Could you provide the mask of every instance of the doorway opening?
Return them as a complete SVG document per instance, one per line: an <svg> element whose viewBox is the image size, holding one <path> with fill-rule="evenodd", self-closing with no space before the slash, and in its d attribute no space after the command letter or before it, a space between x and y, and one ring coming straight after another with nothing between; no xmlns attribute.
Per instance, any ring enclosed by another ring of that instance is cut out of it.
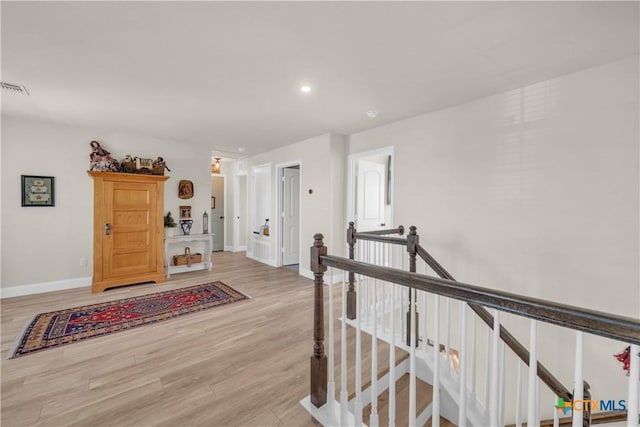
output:
<svg viewBox="0 0 640 427"><path fill-rule="evenodd" d="M300 252L300 227L301 215L300 204L301 198L300 194L301 184L301 161L295 161L277 165L276 169L279 181L278 190L278 203L279 217L278 226L279 230L278 235L278 249L277 265L299 272Z"/></svg>
<svg viewBox="0 0 640 427"><path fill-rule="evenodd" d="M213 244L212 251L217 252L224 251L225 247L225 190L226 184L224 175L213 174L211 178L211 209L209 217L210 219L210 232L213 233Z"/></svg>
<svg viewBox="0 0 640 427"><path fill-rule="evenodd" d="M351 154L348 158L347 221L353 221L357 231L367 231L394 227L393 209L394 205L394 147L385 147L376 150L360 153Z"/></svg>

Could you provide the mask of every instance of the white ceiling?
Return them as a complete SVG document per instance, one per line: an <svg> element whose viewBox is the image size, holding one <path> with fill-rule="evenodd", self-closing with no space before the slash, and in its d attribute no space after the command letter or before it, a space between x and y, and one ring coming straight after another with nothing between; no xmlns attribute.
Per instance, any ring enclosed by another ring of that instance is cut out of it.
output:
<svg viewBox="0 0 640 427"><path fill-rule="evenodd" d="M628 56L638 54L638 2L147 2L2 2L2 81L26 85L31 97L2 93L3 114L120 131L137 132L225 151L246 147L249 155L329 132L349 134ZM298 90L303 83L311 84L313 91L305 96ZM375 120L366 116L367 109L381 112Z"/></svg>

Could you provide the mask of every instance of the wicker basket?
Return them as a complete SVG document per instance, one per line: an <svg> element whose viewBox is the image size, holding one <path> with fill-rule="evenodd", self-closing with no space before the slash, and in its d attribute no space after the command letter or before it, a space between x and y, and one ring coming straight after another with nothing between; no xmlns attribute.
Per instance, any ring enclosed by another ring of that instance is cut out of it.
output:
<svg viewBox="0 0 640 427"><path fill-rule="evenodd" d="M165 165L154 165L152 169L148 169L144 168L138 169L136 167L136 162L121 162L121 166L122 172L129 173L141 174L154 175L164 175Z"/></svg>
<svg viewBox="0 0 640 427"><path fill-rule="evenodd" d="M191 251L189 247L185 247L185 255L174 255L173 258L174 265L177 266L185 265L190 266L194 263L198 263L202 261L202 254L200 253L191 254Z"/></svg>

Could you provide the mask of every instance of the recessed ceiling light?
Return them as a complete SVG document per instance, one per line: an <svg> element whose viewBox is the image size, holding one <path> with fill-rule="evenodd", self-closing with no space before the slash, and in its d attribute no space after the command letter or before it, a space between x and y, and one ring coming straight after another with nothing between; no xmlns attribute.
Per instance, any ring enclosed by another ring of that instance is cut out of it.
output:
<svg viewBox="0 0 640 427"><path fill-rule="evenodd" d="M378 111L374 110L370 110L366 113L369 118L376 118L378 114Z"/></svg>
<svg viewBox="0 0 640 427"><path fill-rule="evenodd" d="M241 152L245 152L246 149L243 147L239 147L238 146L237 151L243 153Z"/></svg>
<svg viewBox="0 0 640 427"><path fill-rule="evenodd" d="M307 85L302 85L304 86L301 86L300 90L305 93L309 93L311 91L311 87Z"/></svg>

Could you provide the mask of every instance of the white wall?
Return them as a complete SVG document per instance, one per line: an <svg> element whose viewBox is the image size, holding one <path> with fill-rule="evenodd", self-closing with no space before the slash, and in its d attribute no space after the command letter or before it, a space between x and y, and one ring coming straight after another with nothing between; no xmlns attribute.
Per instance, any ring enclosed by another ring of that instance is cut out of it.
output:
<svg viewBox="0 0 640 427"><path fill-rule="evenodd" d="M639 262L639 201L638 56L514 90L484 99L355 134L350 137L349 153L358 153L393 144L395 148L395 224L416 225L423 245L460 281L628 316L640 315ZM623 344L587 336L586 380L590 382L594 399L625 398L625 377L620 364L611 356L624 348ZM540 326L541 360L571 388L574 335L558 331L552 327ZM514 321L516 336L528 343L527 326ZM551 415L551 398L540 401L549 402L547 416Z"/></svg>
<svg viewBox="0 0 640 427"><path fill-rule="evenodd" d="M93 212L93 180L86 172L89 167L90 140L97 140L119 160L128 154L152 158L163 156L172 172L165 172L172 177L165 184L165 212L170 209L175 219L179 218L178 205L190 204L194 213L194 232L202 232L202 217L195 214L209 209L210 185L209 150L187 150L178 142L125 133L67 126L3 116L2 121L2 249L1 287L5 296L22 293L16 287L42 284L41 289L50 286L62 286L66 283L89 283L92 272ZM46 175L55 176L55 208L20 207L20 174ZM177 187L179 179L188 179L194 182L194 199L179 200ZM80 258L88 258L88 267L80 267Z"/></svg>
<svg viewBox="0 0 640 427"><path fill-rule="evenodd" d="M300 220L301 250L301 272L309 269L309 257L307 248L313 244L313 234L324 233L325 243L332 253L340 255L344 253L344 231L340 229L344 221L344 152L346 143L344 137L331 134L326 134L248 158L243 160L246 170L251 171L252 166L270 164L271 178L271 218L277 218L277 189L276 168L277 164L300 160L301 209ZM272 232L269 241L271 249L271 262L275 264L277 221L271 219ZM251 199L248 208L248 216L252 217L254 208ZM249 242L253 238L249 229ZM310 195L309 190L314 191Z"/></svg>

